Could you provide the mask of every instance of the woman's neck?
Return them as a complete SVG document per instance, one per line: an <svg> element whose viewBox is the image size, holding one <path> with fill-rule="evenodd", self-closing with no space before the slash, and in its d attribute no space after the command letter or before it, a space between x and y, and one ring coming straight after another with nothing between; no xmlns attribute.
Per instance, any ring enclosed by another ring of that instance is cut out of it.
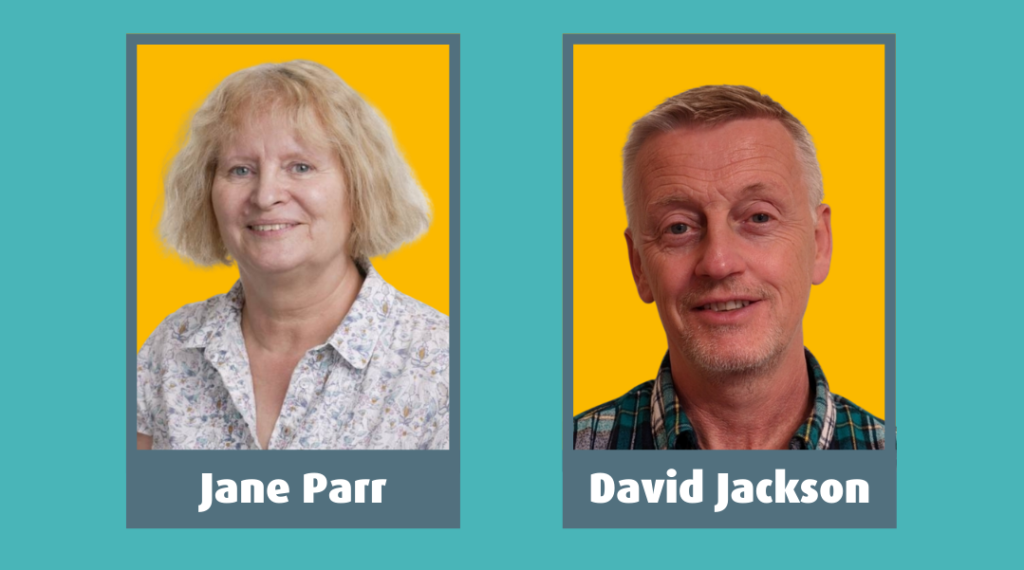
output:
<svg viewBox="0 0 1024 570"><path fill-rule="evenodd" d="M364 278L354 261L346 258L346 263L316 273L314 277L307 275L264 275L241 271L245 302L242 313L242 328L248 344L252 341L262 350L272 353L303 353L313 347L324 343L336 330L350 309L361 288Z"/></svg>

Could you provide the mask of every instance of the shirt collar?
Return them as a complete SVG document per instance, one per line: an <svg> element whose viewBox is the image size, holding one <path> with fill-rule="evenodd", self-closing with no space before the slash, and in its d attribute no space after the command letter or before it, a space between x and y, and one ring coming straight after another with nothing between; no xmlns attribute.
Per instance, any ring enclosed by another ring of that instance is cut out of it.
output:
<svg viewBox="0 0 1024 570"><path fill-rule="evenodd" d="M356 369L364 369L368 364L388 317L393 309L397 291L385 281L368 261L363 260L359 265L365 270L366 274L362 287L346 316L335 332L326 342Z"/></svg>
<svg viewBox="0 0 1024 570"><path fill-rule="evenodd" d="M790 445L790 449L828 449L832 441L835 429L836 415L835 403L824 374L819 364L813 355L805 348L805 355L807 363L808 375L815 388L815 398L813 407L810 415L793 436Z"/></svg>
<svg viewBox="0 0 1024 570"><path fill-rule="evenodd" d="M653 389L651 406L653 439L657 449L699 449L695 431L688 419L675 392L670 366L670 358L667 353L663 360ZM823 372L818 362L809 351L805 349L805 356L809 378L815 389L815 399L810 416L797 430L790 442L790 449L827 449L831 443L834 433L836 414L835 404Z"/></svg>
<svg viewBox="0 0 1024 570"><path fill-rule="evenodd" d="M356 369L364 369L368 364L378 340L383 331L385 323L393 308L397 291L387 283L367 260L359 260L358 265L365 273L365 279L357 296L341 324L326 342ZM185 348L205 348L216 338L223 335L227 326L233 324L240 329L242 307L244 306L244 290L239 279L228 293L211 299L204 322L183 340ZM182 332L190 328L183 325Z"/></svg>
<svg viewBox="0 0 1024 570"><path fill-rule="evenodd" d="M666 354L660 367L652 393L651 409L652 413L652 428L656 449L698 449L695 432L684 411L678 398L675 394L668 353Z"/></svg>
<svg viewBox="0 0 1024 570"><path fill-rule="evenodd" d="M183 333L187 330L192 329L182 341L185 348L206 348L217 338L222 337L227 326L232 323L240 326L242 308L244 304L244 294L241 281L239 279L226 294L217 296L206 302L205 311L197 312L196 317L202 321L198 323L183 323L179 332Z"/></svg>

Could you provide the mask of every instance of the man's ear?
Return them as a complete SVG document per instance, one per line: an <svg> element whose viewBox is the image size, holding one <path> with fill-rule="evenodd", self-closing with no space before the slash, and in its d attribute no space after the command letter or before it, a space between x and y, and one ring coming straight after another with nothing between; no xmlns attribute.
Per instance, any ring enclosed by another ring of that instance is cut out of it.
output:
<svg viewBox="0 0 1024 570"><path fill-rule="evenodd" d="M635 245L631 234L631 230L627 228L624 233L627 245L632 274L640 297L645 303L652 303L654 299L646 277L644 273L639 251Z"/></svg>
<svg viewBox="0 0 1024 570"><path fill-rule="evenodd" d="M815 224L814 235L816 251L812 279L813 284L817 285L823 283L829 273L832 253L831 209L827 204L822 204L817 207L817 220Z"/></svg>

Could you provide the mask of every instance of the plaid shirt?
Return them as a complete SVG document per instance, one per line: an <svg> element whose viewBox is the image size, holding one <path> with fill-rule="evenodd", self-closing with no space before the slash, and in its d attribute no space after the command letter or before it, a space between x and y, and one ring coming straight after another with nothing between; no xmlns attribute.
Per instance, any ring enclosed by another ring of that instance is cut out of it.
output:
<svg viewBox="0 0 1024 570"><path fill-rule="evenodd" d="M668 355L665 356L656 379L640 385L621 397L577 415L574 419L573 449L699 449L696 435L675 393ZM805 349L809 379L815 384L815 402L810 416L797 430L790 442L790 449L884 449L884 422L843 397L831 393L821 367L811 353Z"/></svg>

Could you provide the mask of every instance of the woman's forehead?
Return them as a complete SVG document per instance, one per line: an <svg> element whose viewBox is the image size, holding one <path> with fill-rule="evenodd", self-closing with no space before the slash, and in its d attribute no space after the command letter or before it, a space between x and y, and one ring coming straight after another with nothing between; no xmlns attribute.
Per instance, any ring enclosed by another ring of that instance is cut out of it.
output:
<svg viewBox="0 0 1024 570"><path fill-rule="evenodd" d="M221 138L222 148L245 143L246 139L272 137L278 138L283 137L290 138L300 145L319 150L328 150L330 146L327 133L317 115L312 109L279 105L249 105L239 108L230 115Z"/></svg>

